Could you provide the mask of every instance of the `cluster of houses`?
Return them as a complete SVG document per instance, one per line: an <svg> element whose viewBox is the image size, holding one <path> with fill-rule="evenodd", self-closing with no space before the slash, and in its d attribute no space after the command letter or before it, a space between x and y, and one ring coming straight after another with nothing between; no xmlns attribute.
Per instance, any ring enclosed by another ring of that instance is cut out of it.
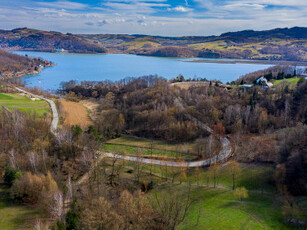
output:
<svg viewBox="0 0 307 230"><path fill-rule="evenodd" d="M273 87L274 86L273 83L272 83L268 81L267 80L266 78L262 76L263 77L261 77L258 79L257 79L256 83L259 84L261 83L263 89L268 89ZM250 88L254 86L254 84L244 84L240 87L243 88Z"/></svg>
<svg viewBox="0 0 307 230"><path fill-rule="evenodd" d="M44 61L43 63L35 66L28 67L26 70L17 72L0 72L0 79L11 78L15 78L30 74L34 74L40 72L43 68L48 67L54 65L53 63L48 61Z"/></svg>
<svg viewBox="0 0 307 230"><path fill-rule="evenodd" d="M58 48L57 47L56 52L62 53L66 51L62 48Z"/></svg>

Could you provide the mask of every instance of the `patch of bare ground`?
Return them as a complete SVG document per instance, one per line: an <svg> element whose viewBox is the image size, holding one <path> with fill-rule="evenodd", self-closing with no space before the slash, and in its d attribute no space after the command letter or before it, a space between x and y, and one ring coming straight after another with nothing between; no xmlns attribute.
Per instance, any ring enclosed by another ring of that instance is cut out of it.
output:
<svg viewBox="0 0 307 230"><path fill-rule="evenodd" d="M90 99L88 100L81 100L79 103L86 107L89 111L89 115L92 120L94 120L98 117L96 115L97 109L99 105L96 101Z"/></svg>
<svg viewBox="0 0 307 230"><path fill-rule="evenodd" d="M64 100L59 100L59 103L60 111L64 119L64 124L71 125L78 125L83 129L87 129L88 127L89 126L93 124L93 121L90 119L89 114L86 108L82 105L78 103Z"/></svg>

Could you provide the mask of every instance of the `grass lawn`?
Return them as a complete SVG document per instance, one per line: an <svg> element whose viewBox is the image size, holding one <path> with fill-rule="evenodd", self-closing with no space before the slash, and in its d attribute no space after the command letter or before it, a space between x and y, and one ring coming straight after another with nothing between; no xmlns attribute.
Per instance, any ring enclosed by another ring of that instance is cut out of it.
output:
<svg viewBox="0 0 307 230"><path fill-rule="evenodd" d="M212 183L213 183L211 175L208 188L206 185L206 175L208 168L203 169L202 181L199 186L193 181L195 174L195 170L189 170L186 181L189 179L192 181L191 193L191 197L194 201L185 220L177 229L185 230L194 229L198 230L209 229L219 230L228 229L296 229L283 223L282 209L282 203L278 194L276 193L271 181L273 177L273 167L268 165L248 164L240 164L242 171L237 179L237 187L243 186L248 189L248 198L241 201L235 197L231 189L232 179L226 171L230 164L226 164L220 170L218 177L218 188L213 188ZM154 176L155 185L154 189L149 192L148 196L155 194L161 195L164 190L171 195L177 192L184 194L187 190L188 183L179 184L178 178L175 179L175 183L171 183L171 178L166 183L165 179L159 179ZM127 169L133 168L133 162L126 161L120 177L123 178L133 178L133 174L128 174ZM156 175L161 175L165 176L165 169L160 166L152 165L152 172ZM148 173L150 166L145 164L140 167ZM173 173L172 167L168 167L168 178ZM141 180L151 179L144 174ZM111 160L107 158L103 159L110 164ZM262 185L264 188L262 193ZM302 202L306 202L305 198ZM265 186L260 184L265 183Z"/></svg>
<svg viewBox="0 0 307 230"><path fill-rule="evenodd" d="M207 229L291 229L282 222L282 217L280 205L277 198L271 194L260 194L249 192L249 197L241 202L233 194L231 190L218 188L192 187L191 198L196 201L191 207L191 209L185 221L180 225L178 229L200 229L198 230ZM186 185L172 186L174 190L179 191ZM198 216L200 216L198 223L197 222Z"/></svg>
<svg viewBox="0 0 307 230"><path fill-rule="evenodd" d="M3 230L22 230L33 229L33 227L35 223L36 218L40 217L39 216L38 212L34 210L35 209L23 205L19 205L12 203L12 201L8 199L9 195L9 190L5 185L1 184L0 185L0 229Z"/></svg>
<svg viewBox="0 0 307 230"><path fill-rule="evenodd" d="M294 78L291 78L279 80L274 81L273 84L276 85L277 85L283 82L287 82L295 84L297 84L297 82L301 79L297 77Z"/></svg>
<svg viewBox="0 0 307 230"><path fill-rule="evenodd" d="M151 146L156 149L166 150L169 151L176 152L189 153L193 153L194 143L179 143L181 144L173 143L169 143L165 141L154 140L132 136L124 135L122 137L110 140L106 143L111 144L117 144L131 146L141 147L146 148L150 148Z"/></svg>
<svg viewBox="0 0 307 230"><path fill-rule="evenodd" d="M235 178L237 187L244 187L249 190L260 190L272 192L275 191L274 180L273 181L274 170L273 166L269 165L245 164L240 164L240 168L241 172L237 174ZM230 163L221 167L217 175L216 181L219 186L219 184L232 189L232 176L229 172ZM214 183L208 167L201 170L200 182L198 183L203 184L207 184L207 178L209 178L209 185ZM190 169L188 172L186 181L190 181L195 182L197 181L195 174L196 169Z"/></svg>
<svg viewBox="0 0 307 230"><path fill-rule="evenodd" d="M37 101L33 101L26 97L18 94L6 94L0 93L0 105L7 107L10 110L19 109L20 111L24 111L28 113L32 113L36 112L39 116L43 116L45 112L46 114L50 113L49 106L49 105L46 101L42 100Z"/></svg>

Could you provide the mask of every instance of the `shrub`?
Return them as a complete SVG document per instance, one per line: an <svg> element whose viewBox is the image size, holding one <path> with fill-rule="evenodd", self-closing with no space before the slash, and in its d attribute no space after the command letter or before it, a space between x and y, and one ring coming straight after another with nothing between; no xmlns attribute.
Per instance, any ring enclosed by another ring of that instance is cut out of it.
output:
<svg viewBox="0 0 307 230"><path fill-rule="evenodd" d="M242 201L243 198L248 198L248 192L246 188L244 187L239 187L241 188L236 188L234 192L234 196Z"/></svg>
<svg viewBox="0 0 307 230"><path fill-rule="evenodd" d="M21 177L22 173L22 172L9 166L8 166L5 171L4 178L3 178L5 183L9 185L10 186L12 186L14 184L15 180L19 179Z"/></svg>

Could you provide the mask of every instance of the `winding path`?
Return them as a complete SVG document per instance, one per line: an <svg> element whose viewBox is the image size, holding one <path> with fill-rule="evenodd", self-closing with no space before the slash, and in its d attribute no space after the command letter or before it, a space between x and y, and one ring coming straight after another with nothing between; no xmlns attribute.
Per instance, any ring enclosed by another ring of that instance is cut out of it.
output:
<svg viewBox="0 0 307 230"><path fill-rule="evenodd" d="M141 158L133 156L128 156L111 153L99 152L101 156L100 158L107 157L111 157L131 161L144 163L149 164L166 166L179 167L195 167L208 166L213 163L221 161L225 159L230 156L231 152L231 146L229 140L226 138L219 137L222 145L222 149L218 155L214 157L204 160L187 162L183 162L165 161L145 158ZM52 133L56 134L56 131L59 120L58 112L55 103L51 100L31 93L22 89L14 87L19 91L41 99L47 101L50 105L52 110L53 116L50 129ZM201 127L211 133L213 132L211 128L199 121L195 118L188 114L186 114L187 118L197 123ZM185 108L179 99L176 99L174 103L175 103L176 107L182 110Z"/></svg>
<svg viewBox="0 0 307 230"><path fill-rule="evenodd" d="M222 149L219 153L219 154L214 157L204 160L187 162L183 162L165 161L145 158L141 158L133 156L129 156L121 155L110 153L100 153L102 157L110 157L127 160L130 161L139 162L148 164L168 166L177 167L197 167L208 166L213 163L222 161L230 156L232 150L230 142L227 138L219 137L220 141L222 145ZM212 134L213 130L208 126L189 114L186 114L186 117L190 120L194 122L203 129ZM175 106L180 110L184 110L184 106L179 98L176 98L174 102Z"/></svg>
<svg viewBox="0 0 307 230"><path fill-rule="evenodd" d="M197 167L208 166L213 163L221 161L225 159L229 156L231 152L231 148L229 140L225 138L222 138L221 141L222 145L222 149L220 153L216 156L205 160L186 162L182 162L166 161L150 159L146 158L142 158L131 156L120 155L111 153L100 153L105 157L110 157L127 160L129 161L140 162L148 164L177 167L189 167L187 168Z"/></svg>
<svg viewBox="0 0 307 230"><path fill-rule="evenodd" d="M53 117L50 128L52 133L56 134L57 125L58 127L59 117L58 112L55 104L54 101L51 100L43 97L41 96L36 95L24 90L17 87L15 87L15 89L26 94L28 94L34 97L39 98L48 102L50 105L52 111Z"/></svg>

